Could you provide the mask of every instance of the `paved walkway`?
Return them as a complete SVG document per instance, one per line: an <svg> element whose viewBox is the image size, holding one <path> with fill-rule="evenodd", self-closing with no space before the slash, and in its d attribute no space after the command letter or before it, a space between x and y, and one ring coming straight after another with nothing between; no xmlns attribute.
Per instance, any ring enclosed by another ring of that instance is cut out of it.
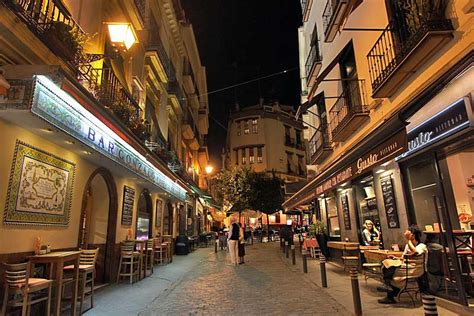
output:
<svg viewBox="0 0 474 316"><path fill-rule="evenodd" d="M98 293L95 306L87 315L180 315L245 315L268 314L277 315L348 315L346 309L300 273L292 273L279 254L277 242L268 244L257 244L247 247L246 265L232 266L228 263L228 255L222 251L216 255L211 248L200 249L185 257L176 256L172 264L158 268L153 276L133 285L123 284L109 287Z"/></svg>

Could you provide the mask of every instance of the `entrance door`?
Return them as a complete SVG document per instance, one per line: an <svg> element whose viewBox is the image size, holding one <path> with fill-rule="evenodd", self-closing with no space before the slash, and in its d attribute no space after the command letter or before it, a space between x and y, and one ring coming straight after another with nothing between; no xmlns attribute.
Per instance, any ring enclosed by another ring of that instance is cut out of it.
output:
<svg viewBox="0 0 474 316"><path fill-rule="evenodd" d="M139 197L138 204L138 212L136 226L136 239L143 240L148 239L152 237L152 202L149 191L145 189L141 193Z"/></svg>

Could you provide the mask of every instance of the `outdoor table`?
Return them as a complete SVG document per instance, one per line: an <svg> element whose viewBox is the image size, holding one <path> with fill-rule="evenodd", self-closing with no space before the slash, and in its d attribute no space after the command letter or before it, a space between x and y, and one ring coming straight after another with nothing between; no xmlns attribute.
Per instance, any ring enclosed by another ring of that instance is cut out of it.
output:
<svg viewBox="0 0 474 316"><path fill-rule="evenodd" d="M365 250L364 254L365 258L368 263L380 263L384 260L389 258L390 256L401 257L402 257L403 252L399 251L385 250Z"/></svg>
<svg viewBox="0 0 474 316"><path fill-rule="evenodd" d="M331 241L327 242L327 247L340 250L343 250L347 248L354 247L358 246L360 244L357 242L352 242L334 241Z"/></svg>
<svg viewBox="0 0 474 316"><path fill-rule="evenodd" d="M315 248L319 248L319 246L316 239L305 239L303 243L303 247L304 249Z"/></svg>
<svg viewBox="0 0 474 316"><path fill-rule="evenodd" d="M61 315L61 305L63 281L64 264L67 262L73 262L74 267L73 282L73 289L71 307L71 315L76 315L76 306L78 290L79 272L79 265L80 251L58 251L40 255L30 256L29 259L31 263L31 271L33 272L35 268L35 264L46 264L50 266L49 271L49 277L54 279L54 296L53 314L57 316ZM54 276L53 275L53 270L55 267Z"/></svg>
<svg viewBox="0 0 474 316"><path fill-rule="evenodd" d="M368 250L379 250L380 247L378 246L361 246L359 247L361 252L362 253L363 253Z"/></svg>

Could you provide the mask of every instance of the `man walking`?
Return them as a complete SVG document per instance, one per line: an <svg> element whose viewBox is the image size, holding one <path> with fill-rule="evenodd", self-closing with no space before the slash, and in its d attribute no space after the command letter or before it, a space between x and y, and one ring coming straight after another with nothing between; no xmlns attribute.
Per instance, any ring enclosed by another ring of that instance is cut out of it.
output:
<svg viewBox="0 0 474 316"><path fill-rule="evenodd" d="M238 248L240 229L236 221L232 222L228 233L228 246L230 254L230 258L231 264L236 265L238 265Z"/></svg>

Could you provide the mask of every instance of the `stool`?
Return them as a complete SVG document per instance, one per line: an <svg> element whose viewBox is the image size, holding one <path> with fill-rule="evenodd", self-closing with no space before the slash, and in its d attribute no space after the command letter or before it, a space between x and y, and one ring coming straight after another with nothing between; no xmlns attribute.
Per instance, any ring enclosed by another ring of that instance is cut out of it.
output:
<svg viewBox="0 0 474 316"><path fill-rule="evenodd" d="M163 263L165 258L169 263L168 250L168 244L163 242L161 238L155 238L154 251L154 262L157 263L161 264Z"/></svg>
<svg viewBox="0 0 474 316"><path fill-rule="evenodd" d="M45 311L45 315L50 315L52 280L37 278L30 278L30 262L25 263L15 264L3 264L5 270L4 275L4 295L1 315L6 315L8 307L21 307L22 312L21 316L30 315L30 306L42 302L46 302ZM45 294L36 296L31 294L39 293L45 289Z"/></svg>
<svg viewBox="0 0 474 316"><path fill-rule="evenodd" d="M152 275L154 272L154 240L155 239L151 238L146 241L144 252L144 274L146 278L147 271L150 270Z"/></svg>
<svg viewBox="0 0 474 316"><path fill-rule="evenodd" d="M125 241L121 243L121 251L118 271L117 278L117 284L120 280L120 276L121 277L129 278L130 285L131 283L132 285L134 276L139 276L139 267L141 262L140 257L141 259L141 254L135 251L135 241Z"/></svg>

